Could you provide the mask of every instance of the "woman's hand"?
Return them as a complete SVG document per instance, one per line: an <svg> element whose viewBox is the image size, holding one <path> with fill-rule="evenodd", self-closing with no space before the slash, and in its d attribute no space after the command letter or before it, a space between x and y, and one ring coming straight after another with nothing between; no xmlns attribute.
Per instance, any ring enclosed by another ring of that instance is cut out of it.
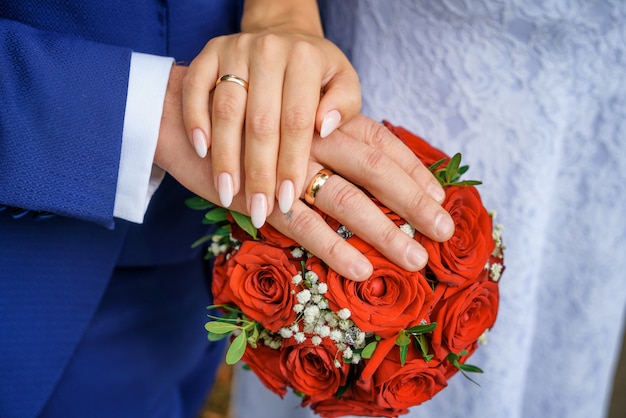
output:
<svg viewBox="0 0 626 418"><path fill-rule="evenodd" d="M242 21L242 33L212 39L189 67L183 83L183 111L186 133L200 157L206 156L209 146L212 166L211 176L222 206L229 207L244 185L246 212L250 213L255 226L260 227L273 210L276 197L282 213L286 213L303 191L311 142L316 129L324 138L360 111L360 85L355 71L345 56L334 44L323 38L315 1L292 2L247 0ZM219 79L228 74L234 75L246 83L222 81L216 86Z"/></svg>
<svg viewBox="0 0 626 418"><path fill-rule="evenodd" d="M410 271L417 271L426 264L426 252L419 244L397 228L355 184L362 186L424 234L438 241L444 241L452 235L454 228L451 218L439 204L444 196L443 191L433 176L403 144L382 125L360 115L344 125L327 139L316 138L313 142L311 158L307 163L306 184L321 167L328 167L338 174L329 178L316 196L315 205L370 243L393 262ZM182 121L181 82L185 67L174 67L168 87L155 159L155 163L167 171L191 191L215 203L219 203L219 192L211 180L212 164L198 157L188 142ZM298 199L285 215L276 209L269 215L268 222L322 259L339 274L355 280L363 280L371 275L372 267L366 257L344 240L311 208ZM250 215L245 196L235 196L231 209Z"/></svg>

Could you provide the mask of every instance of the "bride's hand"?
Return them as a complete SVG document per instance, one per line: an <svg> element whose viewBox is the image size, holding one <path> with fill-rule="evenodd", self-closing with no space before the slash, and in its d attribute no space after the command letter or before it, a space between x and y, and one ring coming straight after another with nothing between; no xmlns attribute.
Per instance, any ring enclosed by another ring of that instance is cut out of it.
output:
<svg viewBox="0 0 626 418"><path fill-rule="evenodd" d="M433 176L405 146L383 126L363 116L359 116L341 127L331 138L314 140L311 157L307 164L306 184L321 167L329 167L338 174L329 178L316 196L315 205L370 243L393 262L408 270L417 271L426 264L426 253L416 242L398 229L354 183L364 187L391 209L401 215L421 232L436 240L443 241L452 235L454 227L449 216L437 202L443 199L443 192ZM185 69L175 66L170 79L155 158L155 163L167 171L189 190L219 205L219 194L211 178L212 168L210 162L198 157L188 142L181 117L181 79ZM283 215L276 207L268 218L269 223L286 235L291 237L320 258L341 275L358 280L364 280L372 273L372 267L366 257L348 243L339 237L313 209L296 199L290 211ZM250 213L244 196L239 195L233 200L231 208L246 215Z"/></svg>
<svg viewBox="0 0 626 418"><path fill-rule="evenodd" d="M255 226L259 227L273 210L276 198L282 212L286 213L303 190L311 143L315 129L324 137L357 114L360 109L360 85L355 71L343 53L322 35L321 24L316 19L317 9L307 11L313 2L298 2L298 15L303 13L307 20L298 20L293 11L283 20L255 9L255 5L270 8L261 1L247 0L242 21L242 33L212 39L190 65L183 83L183 112L187 135L200 156L210 155L213 169L211 175L222 206L229 207L233 198L243 189L246 199L246 212L251 214ZM280 8L279 2L272 0L272 9Z"/></svg>

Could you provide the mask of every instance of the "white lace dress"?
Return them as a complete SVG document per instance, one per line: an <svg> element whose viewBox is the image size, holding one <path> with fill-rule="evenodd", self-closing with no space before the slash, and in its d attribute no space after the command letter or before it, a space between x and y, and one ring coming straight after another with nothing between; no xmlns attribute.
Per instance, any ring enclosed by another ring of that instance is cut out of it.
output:
<svg viewBox="0 0 626 418"><path fill-rule="evenodd" d="M487 345L480 348L470 361L486 370L484 375L475 376L481 388L456 375L445 390L430 401L411 410L410 417L479 418L604 417L622 334L626 299L626 4L624 0L463 0L411 1L341 0L322 3L327 34L348 53L361 76L365 114L406 127L450 153L461 151L473 177L484 180L479 189L487 206L498 211L498 221L505 225L506 271L502 279L500 313ZM298 399L282 400L263 390L250 373L239 373L234 398L236 417L295 417L312 415L297 407Z"/></svg>

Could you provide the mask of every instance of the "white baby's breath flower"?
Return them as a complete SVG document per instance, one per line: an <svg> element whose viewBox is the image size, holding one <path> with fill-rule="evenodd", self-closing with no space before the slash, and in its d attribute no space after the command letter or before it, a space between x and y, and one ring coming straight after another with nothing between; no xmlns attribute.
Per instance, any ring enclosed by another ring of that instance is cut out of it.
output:
<svg viewBox="0 0 626 418"><path fill-rule="evenodd" d="M350 310L347 308L342 308L338 313L339 318L346 320L349 318L350 318L351 314Z"/></svg>
<svg viewBox="0 0 626 418"><path fill-rule="evenodd" d="M502 264L498 263L495 263L491 266L489 275L492 281L497 282L498 282L501 276L503 268Z"/></svg>
<svg viewBox="0 0 626 418"><path fill-rule="evenodd" d="M269 343L269 347L276 350L280 348L282 344L280 340L272 340L270 344Z"/></svg>
<svg viewBox="0 0 626 418"><path fill-rule="evenodd" d="M305 323L303 328L303 332L309 334L314 334L315 332L315 321L310 322L312 323Z"/></svg>
<svg viewBox="0 0 626 418"><path fill-rule="evenodd" d="M299 285L302 281L302 275L299 273L292 277L292 283L296 285Z"/></svg>
<svg viewBox="0 0 626 418"><path fill-rule="evenodd" d="M339 321L339 328L344 331L348 330L348 329L354 325L352 321L343 319Z"/></svg>
<svg viewBox="0 0 626 418"><path fill-rule="evenodd" d="M302 304L306 304L311 298L311 293L308 289L304 289L298 293L296 297L297 297L298 302Z"/></svg>
<svg viewBox="0 0 626 418"><path fill-rule="evenodd" d="M320 316L320 309L315 305L310 305L305 308L304 313L305 316L310 316L316 319Z"/></svg>
<svg viewBox="0 0 626 418"><path fill-rule="evenodd" d="M357 353L355 353L352 355L351 362L353 364L357 364L359 363L361 359L361 355Z"/></svg>
<svg viewBox="0 0 626 418"><path fill-rule="evenodd" d="M488 327L478 339L478 343L481 345L486 345L488 341L488 334L490 330Z"/></svg>
<svg viewBox="0 0 626 418"><path fill-rule="evenodd" d="M320 326L318 331L316 332L319 336L323 338L325 337L329 337L331 333L331 329L329 326L325 325L321 326Z"/></svg>
<svg viewBox="0 0 626 418"><path fill-rule="evenodd" d="M337 342L341 342L343 339L343 334L340 330L336 329L332 329L334 330L330 331L330 335L329 336L331 340Z"/></svg>
<svg viewBox="0 0 626 418"><path fill-rule="evenodd" d="M293 331L290 329L286 327L284 327L279 330L279 334L284 338L291 338L293 335Z"/></svg>
<svg viewBox="0 0 626 418"><path fill-rule="evenodd" d="M306 341L306 337L304 333L302 332L298 332L294 335L294 339L299 343L304 343L302 342Z"/></svg>
<svg viewBox="0 0 626 418"><path fill-rule="evenodd" d="M343 357L347 359L348 359L352 358L353 354L352 348L348 347L343 351Z"/></svg>
<svg viewBox="0 0 626 418"><path fill-rule="evenodd" d="M304 305L302 304L295 304L293 307L294 312L299 313L303 312L304 308Z"/></svg>
<svg viewBox="0 0 626 418"><path fill-rule="evenodd" d="M341 363L338 359L334 359L334 364L336 368L341 368Z"/></svg>
<svg viewBox="0 0 626 418"><path fill-rule="evenodd" d="M297 259L301 258L304 254L304 252L301 247L296 247L292 249L291 253L293 257Z"/></svg>
<svg viewBox="0 0 626 418"><path fill-rule="evenodd" d="M294 322L290 327L291 330L295 333L299 331L299 326L297 322Z"/></svg>
<svg viewBox="0 0 626 418"><path fill-rule="evenodd" d="M318 346L316 345L320 345L322 341L322 338L320 336L316 335L311 338L311 340L312 344Z"/></svg>
<svg viewBox="0 0 626 418"><path fill-rule="evenodd" d="M405 223L399 227L401 231L405 233L412 238L414 238L415 234L415 228L408 223Z"/></svg>
<svg viewBox="0 0 626 418"><path fill-rule="evenodd" d="M318 306L321 310L325 310L329 308L328 301L325 299L323 299L318 302Z"/></svg>
<svg viewBox="0 0 626 418"><path fill-rule="evenodd" d="M326 283L322 282L321 281L318 285L318 292L320 295L325 294L328 290L328 286Z"/></svg>
<svg viewBox="0 0 626 418"><path fill-rule="evenodd" d="M305 278L310 284L314 284L317 283L318 279L318 275L315 272L311 271L307 271L305 274Z"/></svg>
<svg viewBox="0 0 626 418"><path fill-rule="evenodd" d="M314 294L311 299L311 301L315 304L319 305L319 303L323 300L323 296L319 294Z"/></svg>
<svg viewBox="0 0 626 418"><path fill-rule="evenodd" d="M337 326L338 320L336 316L333 312L327 312L324 317L325 320L328 325L333 328Z"/></svg>

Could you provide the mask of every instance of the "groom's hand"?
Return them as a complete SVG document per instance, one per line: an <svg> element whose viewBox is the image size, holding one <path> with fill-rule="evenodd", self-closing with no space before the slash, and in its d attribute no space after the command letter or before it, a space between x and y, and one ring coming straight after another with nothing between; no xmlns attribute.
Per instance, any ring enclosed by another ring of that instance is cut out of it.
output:
<svg viewBox="0 0 626 418"><path fill-rule="evenodd" d="M435 179L402 143L382 126L364 117L358 117L330 137L314 140L307 182L323 167L331 168L338 175L331 176L317 194L315 205L370 243L391 260L405 269L415 271L423 268L426 262L426 253L422 247L393 224L355 184L363 186L387 206L402 216L420 231L434 239L444 240L452 236L453 226L450 217L431 196L437 196L438 191ZM181 83L185 67L174 67L170 76L155 159L156 164L167 171L185 187L212 202L219 202L219 196L213 185L210 159L200 159L188 141L182 119ZM293 238L343 276L357 280L364 280L372 274L372 267L367 258L345 241L312 209L301 201L297 201L289 213L283 214L276 208L268 218L268 222L280 231ZM239 194L233 201L231 209L248 215L244 198Z"/></svg>

